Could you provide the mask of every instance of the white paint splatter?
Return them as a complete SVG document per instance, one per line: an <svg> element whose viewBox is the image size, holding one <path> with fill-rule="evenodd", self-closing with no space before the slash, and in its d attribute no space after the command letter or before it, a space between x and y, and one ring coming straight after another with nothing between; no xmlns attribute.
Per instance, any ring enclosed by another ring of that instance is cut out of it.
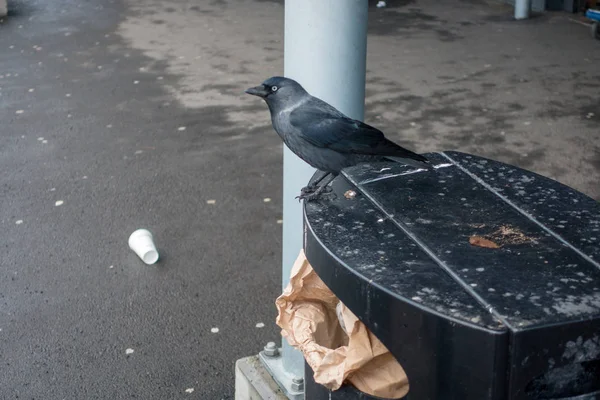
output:
<svg viewBox="0 0 600 400"><path fill-rule="evenodd" d="M128 355L132 354L134 353L134 349L130 348L128 348L125 350L125 354Z"/></svg>
<svg viewBox="0 0 600 400"><path fill-rule="evenodd" d="M271 202L271 198L264 198L263 201L264 202L266 203Z"/></svg>
<svg viewBox="0 0 600 400"><path fill-rule="evenodd" d="M258 328L262 328L266 325L264 323L260 322L255 325L257 329Z"/></svg>
<svg viewBox="0 0 600 400"><path fill-rule="evenodd" d="M15 223L17 224L15 225L19 225L23 223L23 220L17 220Z"/></svg>
<svg viewBox="0 0 600 400"><path fill-rule="evenodd" d="M219 332L219 328L218 327L214 327L212 328L211 329L211 333L217 333Z"/></svg>
<svg viewBox="0 0 600 400"><path fill-rule="evenodd" d="M186 129L186 127L184 126L180 126L179 128L178 126L178 131L185 131Z"/></svg>
<svg viewBox="0 0 600 400"><path fill-rule="evenodd" d="M48 140L42 140L43 145L44 144L47 144L48 142Z"/></svg>
<svg viewBox="0 0 600 400"><path fill-rule="evenodd" d="M194 388L188 388L184 391L187 393L192 393L194 392Z"/></svg>
<svg viewBox="0 0 600 400"><path fill-rule="evenodd" d="M109 269L113 269L114 267L114 265L110 265L109 268Z"/></svg>
<svg viewBox="0 0 600 400"><path fill-rule="evenodd" d="M210 205L214 205L216 202L216 200L207 200L206 203Z"/></svg>
<svg viewBox="0 0 600 400"><path fill-rule="evenodd" d="M37 140L39 141L43 141L44 139L44 137L38 137Z"/></svg>
<svg viewBox="0 0 600 400"><path fill-rule="evenodd" d="M57 201L55 202L55 206L60 206L64 204L64 201L62 200Z"/></svg>
<svg viewBox="0 0 600 400"><path fill-rule="evenodd" d="M18 110L14 113L19 114L23 114L24 112L24 110Z"/></svg>

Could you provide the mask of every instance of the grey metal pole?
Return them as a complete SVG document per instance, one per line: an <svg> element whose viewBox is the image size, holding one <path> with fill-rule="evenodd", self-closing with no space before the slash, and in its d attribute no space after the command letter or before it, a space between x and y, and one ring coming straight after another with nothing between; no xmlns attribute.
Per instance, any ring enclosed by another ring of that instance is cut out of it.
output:
<svg viewBox="0 0 600 400"><path fill-rule="evenodd" d="M310 93L328 102L350 117L362 120L364 113L368 4L367 0L285 0L285 58L284 62L285 76L297 80ZM284 147L283 218L283 256L282 281L283 287L287 286L292 266L302 247L303 237L302 211L301 205L295 198L302 187L306 185L315 170ZM303 376L303 356L283 341L283 366L287 373L297 376Z"/></svg>
<svg viewBox="0 0 600 400"><path fill-rule="evenodd" d="M531 5L532 1L530 0L515 0L514 16L516 20L524 19L528 19L530 15Z"/></svg>

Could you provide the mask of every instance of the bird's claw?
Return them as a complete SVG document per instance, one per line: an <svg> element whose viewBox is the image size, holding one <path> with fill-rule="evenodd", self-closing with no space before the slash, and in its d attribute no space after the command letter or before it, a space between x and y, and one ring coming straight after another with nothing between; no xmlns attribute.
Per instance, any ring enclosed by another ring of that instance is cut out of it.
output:
<svg viewBox="0 0 600 400"><path fill-rule="evenodd" d="M301 189L301 194L295 197L299 201L304 200L308 202L311 201L316 200L319 196L329 194L332 192L332 188L328 187L322 188L320 191L318 187L308 186Z"/></svg>
<svg viewBox="0 0 600 400"><path fill-rule="evenodd" d="M306 186L301 189L301 193L300 196L314 193L317 189L317 187L315 186Z"/></svg>

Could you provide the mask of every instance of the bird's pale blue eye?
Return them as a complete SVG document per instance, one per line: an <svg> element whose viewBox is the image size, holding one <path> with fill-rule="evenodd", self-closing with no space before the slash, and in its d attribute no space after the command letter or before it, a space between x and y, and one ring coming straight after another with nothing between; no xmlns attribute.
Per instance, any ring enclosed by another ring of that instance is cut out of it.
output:
<svg viewBox="0 0 600 400"><path fill-rule="evenodd" d="M276 92L278 89L278 87L276 86L272 86L271 89L272 92Z"/></svg>

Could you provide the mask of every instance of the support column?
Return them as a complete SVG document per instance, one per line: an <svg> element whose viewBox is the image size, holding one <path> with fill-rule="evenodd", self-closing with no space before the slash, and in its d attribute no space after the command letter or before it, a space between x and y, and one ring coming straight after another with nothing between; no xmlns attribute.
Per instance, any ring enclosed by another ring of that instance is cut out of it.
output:
<svg viewBox="0 0 600 400"><path fill-rule="evenodd" d="M298 81L309 93L326 101L350 117L362 120L364 115L368 2L364 0L285 0L285 50L284 71L285 76ZM315 170L295 155L284 145L283 210L283 249L282 286L288 285L291 268L303 245L303 229L301 204L295 198L307 183ZM286 372L294 376L303 377L303 358L301 353L290 347L284 338L283 343L283 366Z"/></svg>

